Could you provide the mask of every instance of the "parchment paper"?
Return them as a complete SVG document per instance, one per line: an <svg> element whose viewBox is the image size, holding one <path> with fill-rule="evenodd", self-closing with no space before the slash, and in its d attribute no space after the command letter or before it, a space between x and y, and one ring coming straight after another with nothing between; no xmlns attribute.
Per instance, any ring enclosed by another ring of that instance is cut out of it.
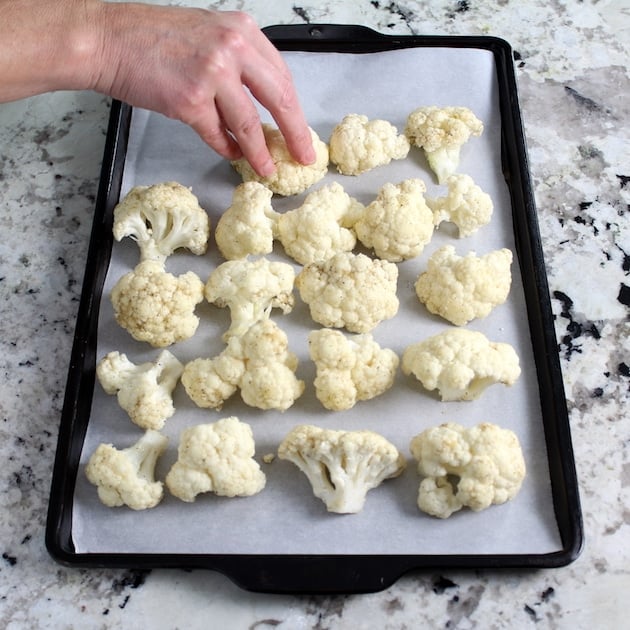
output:
<svg viewBox="0 0 630 630"><path fill-rule="evenodd" d="M163 431L170 438L169 449L158 464L157 475L162 480L175 458L180 431L187 426L235 415L252 426L257 446L257 458L268 478L265 490L255 497L230 499L203 494L194 504L183 503L167 493L159 507L142 512L101 506L94 487L85 480L84 465L100 441L124 448L139 439L141 431L97 384L75 492L73 534L76 552L285 554L539 554L562 549L553 510L537 384L518 262L515 258L510 299L485 319L472 322L468 327L485 333L492 340L512 343L520 356L523 374L512 388L494 385L476 402L442 403L436 395L425 392L417 381L400 373L392 390L374 400L358 403L353 410L332 413L323 409L313 392L314 365L309 361L305 336L316 327L296 293L296 307L291 315L273 314L273 318L288 334L291 348L300 358L298 376L306 381L306 393L285 413L255 410L244 405L237 393L220 412L197 409L179 385L175 397L177 412ZM379 343L401 354L406 346L448 328L448 322L429 315L414 295L413 284L433 250L452 243L461 255L475 250L479 255L504 246L514 250L509 193L501 174L498 90L492 53L477 49L423 48L373 54L285 53L311 126L327 141L333 127L347 112L387 119L402 131L408 113L420 105L466 105L486 124L481 138L472 138L462 150L460 172L467 173L493 198L495 209L492 223L470 238L458 239L452 226L442 225L419 258L400 264L398 291L402 306L397 317L381 324L372 332ZM447 421L471 426L485 420L515 430L521 442L529 471L520 493L513 501L477 514L465 509L444 521L422 514L415 505L419 478L407 447L412 437L426 428ZM390 440L409 458L406 473L369 492L364 510L356 515L332 515L312 493L306 478L293 464L276 459L270 464L261 463L263 454L272 453L289 430L300 422L338 429L372 428ZM152 113L134 110L122 194L135 185L174 180L191 187L211 217L213 229L240 181L230 165L207 148L187 126ZM113 350L123 351L136 363L154 359L160 351L134 341L114 322L109 293L116 280L138 262L138 249L130 240L115 244L100 311L98 358ZM437 186L418 148L412 150L409 157L355 178L338 175L333 166L323 183L336 180L363 203L370 203L382 184L419 176L426 182L429 196L445 195L446 188ZM169 348L182 361L217 355L225 347L219 338L229 323L228 311L204 303L196 309L203 321L193 339ZM204 281L221 261L213 241L206 257L175 253L166 268L177 273L193 268ZM273 198L276 211L298 207L305 195L287 199ZM279 246L273 257L288 261Z"/></svg>

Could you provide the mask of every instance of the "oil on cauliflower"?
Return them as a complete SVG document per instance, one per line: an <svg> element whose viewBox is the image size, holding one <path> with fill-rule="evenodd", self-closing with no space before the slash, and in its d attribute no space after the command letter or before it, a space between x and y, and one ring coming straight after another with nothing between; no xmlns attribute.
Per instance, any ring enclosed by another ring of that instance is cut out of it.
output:
<svg viewBox="0 0 630 630"><path fill-rule="evenodd" d="M401 366L404 374L415 376L426 390L432 391L437 389L442 401L468 401L477 399L491 385L498 383L510 386L516 382L521 373L519 357L510 343L492 342L480 332L458 328L452 328L420 342L407 346L403 353Z"/></svg>
<svg viewBox="0 0 630 630"><path fill-rule="evenodd" d="M313 320L325 327L334 328L346 328L349 332L368 333L382 321L394 317L399 310L399 301L396 294L398 274L398 267L393 263L350 252L341 252L326 260L306 265L297 276L295 282L302 300L309 305L310 313Z"/></svg>
<svg viewBox="0 0 630 630"><path fill-rule="evenodd" d="M487 317L493 309L506 301L511 287L512 277L511 272L512 252L505 248L493 251L478 257L474 251L464 256L459 256L452 245L447 245L434 252L428 261L427 270L420 274L415 283L415 290L418 298L426 307L429 312L440 316L455 325L462 326L474 319Z"/></svg>
<svg viewBox="0 0 630 630"><path fill-rule="evenodd" d="M433 516L444 519L465 507L477 512L513 499L519 492L526 475L526 465L517 435L513 431L485 422L468 429L458 423L446 423L439 426L427 429L413 438L410 444L410 450L417 463L417 469L422 478L419 488L417 503L420 510Z"/></svg>
<svg viewBox="0 0 630 630"><path fill-rule="evenodd" d="M285 140L280 130L266 122L262 127L266 143L276 168L275 172L266 178L257 174L245 158L241 158L232 162L233 167L241 176L244 182L251 181L257 181L263 184L274 193L283 196L295 195L303 192L322 179L328 173L329 153L327 144L321 140L315 131L311 129L311 137L316 156L315 160L312 164L306 165L300 164L291 156Z"/></svg>
<svg viewBox="0 0 630 630"><path fill-rule="evenodd" d="M394 160L405 159L410 149L410 144L405 134L399 134L395 126L385 120L379 119L369 120L367 116L358 114L348 114L334 127L329 142L330 160L341 174L355 176L368 171L379 166L385 165Z"/></svg>
<svg viewBox="0 0 630 630"><path fill-rule="evenodd" d="M341 331L328 329L310 331L308 338L309 353L316 366L316 377L314 383L316 396L325 408L334 411L350 409L359 401L369 400L382 394L392 387L400 360L392 349L381 348L369 333L347 337Z"/></svg>

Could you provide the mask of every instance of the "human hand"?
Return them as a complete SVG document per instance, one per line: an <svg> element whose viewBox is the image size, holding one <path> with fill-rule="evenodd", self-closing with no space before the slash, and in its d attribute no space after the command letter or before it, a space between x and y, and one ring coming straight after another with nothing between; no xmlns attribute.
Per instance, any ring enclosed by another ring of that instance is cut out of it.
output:
<svg viewBox="0 0 630 630"><path fill-rule="evenodd" d="M270 112L284 136L291 154L299 163L310 164L315 158L310 133L288 69L281 55L247 14L239 12L221 12L198 9L138 4L103 3L98 24L102 39L99 62L95 65L92 88L135 106L156 111L189 124L209 146L230 161L244 156L261 176L269 176L275 168L264 139L260 118L251 96Z"/></svg>

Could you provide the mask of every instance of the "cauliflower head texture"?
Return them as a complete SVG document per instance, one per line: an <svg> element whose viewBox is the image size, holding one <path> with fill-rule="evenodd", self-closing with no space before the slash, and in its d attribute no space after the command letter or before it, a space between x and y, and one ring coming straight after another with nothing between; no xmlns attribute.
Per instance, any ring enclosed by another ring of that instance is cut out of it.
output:
<svg viewBox="0 0 630 630"><path fill-rule="evenodd" d="M471 235L490 222L494 207L491 197L480 188L469 175L461 174L455 174L447 178L446 183L449 189L446 196L433 199L427 199L427 203L434 213L434 222L437 227L444 221L452 222L457 226L460 239Z"/></svg>
<svg viewBox="0 0 630 630"><path fill-rule="evenodd" d="M162 262L176 250L183 247L197 255L206 253L210 228L209 217L191 190L176 182L166 182L149 186L137 186L131 189L124 198L114 209L113 235L118 242L128 236L138 243L141 254L141 260L154 260Z"/></svg>
<svg viewBox="0 0 630 630"><path fill-rule="evenodd" d="M163 428L167 419L175 413L172 394L185 366L168 350L163 350L154 361L137 365L130 361L125 354L115 351L109 353L99 361L96 367L96 375L105 392L111 395L117 395L118 405L127 412L132 422L142 428L158 430Z"/></svg>
<svg viewBox="0 0 630 630"><path fill-rule="evenodd" d="M265 410L276 409L285 412L304 391L304 382L296 378L295 374L298 364L297 356L289 351L287 335L272 321L268 319L253 324L242 336L231 336L226 347L217 357L209 359L197 358L185 365L182 382L189 396L199 407L220 409L225 401L240 389L242 399L247 405Z"/></svg>
<svg viewBox="0 0 630 630"><path fill-rule="evenodd" d="M464 256L457 255L454 246L447 245L435 251L429 259L426 271L420 274L415 284L415 290L418 298L426 307L428 311L441 317L458 326L464 325L474 319L486 317L495 307L504 303L508 297L512 280L511 270L512 252L505 248L479 256L472 252Z"/></svg>
<svg viewBox="0 0 630 630"><path fill-rule="evenodd" d="M266 484L266 477L255 459L255 444L252 430L249 425L240 421L237 417L231 416L212 423L195 425L186 429L181 433L177 460L170 469L166 477L165 482L170 493L184 502L194 502L198 494L211 492L219 496L232 497L240 497L251 496L263 490Z"/></svg>
<svg viewBox="0 0 630 630"><path fill-rule="evenodd" d="M335 164L340 173L346 175L358 175L379 166L387 164L393 160L404 159L410 150L410 144L405 134L399 134L395 126L385 120L377 119L369 120L367 116L358 114L348 114L334 127L329 142L330 161Z"/></svg>
<svg viewBox="0 0 630 630"><path fill-rule="evenodd" d="M420 484L417 503L422 511L436 517L447 518L457 511L465 507L478 511L507 502L518 494L526 475L526 467L520 443L514 432L491 423L481 423L469 429L457 423L446 423L439 426L427 429L413 438L410 444L410 450L417 463L418 472L423 478Z"/></svg>
<svg viewBox="0 0 630 630"><path fill-rule="evenodd" d="M321 180L328 173L329 153L327 144L321 140L314 130L310 130L312 141L316 156L315 160L312 164L306 165L301 164L294 160L289 151L281 131L268 123L264 123L263 131L268 149L276 167L275 172L266 177L260 177L244 157L232 162L233 167L241 176L244 182L249 181L257 181L263 184L274 193L283 196L295 195L305 191L311 186Z"/></svg>
<svg viewBox="0 0 630 630"><path fill-rule="evenodd" d="M288 433L278 448L278 457L293 463L305 474L312 487L314 495L323 501L330 512L345 514L358 513L363 509L368 491L379 486L384 480L399 476L406 466L406 460L397 448L382 436L374 432L366 430L352 431L340 431L321 428L311 425L298 425Z"/></svg>
<svg viewBox="0 0 630 630"><path fill-rule="evenodd" d="M318 399L326 409L337 411L353 408L358 401L373 399L392 387L400 360L393 350L380 347L368 332L348 339L340 330L322 329L309 332L308 340L310 357L316 364L315 392Z"/></svg>
<svg viewBox="0 0 630 630"><path fill-rule="evenodd" d="M167 447L168 439L157 431L148 429L135 444L124 449L117 449L111 444L100 444L89 459L85 471L88 480L97 487L99 498L103 504L109 507L117 507L125 505L134 510L142 510L152 508L159 504L163 496L163 482L154 480L156 462Z"/></svg>
<svg viewBox="0 0 630 630"><path fill-rule="evenodd" d="M431 239L434 231L434 215L424 199L425 185L420 179L408 179L398 184L386 183L379 191L375 200L369 204L354 226L358 238L365 247L372 248L379 258L393 262L398 262L418 256Z"/></svg>
<svg viewBox="0 0 630 630"><path fill-rule="evenodd" d="M218 266L211 274L205 286L204 294L207 301L221 308L228 307L231 315L231 325L222 337L226 342L232 335L243 335L254 323L268 318L273 308L279 308L285 315L293 309L294 302L293 289L296 272L291 264L260 258L254 261L243 259L227 261Z"/></svg>
<svg viewBox="0 0 630 630"><path fill-rule="evenodd" d="M399 310L399 301L396 294L398 275L398 267L393 263L350 252L340 252L326 260L312 263L305 266L296 277L295 282L302 300L309 305L310 313L313 320L325 327L334 328L346 328L349 332L368 333L382 321L394 317Z"/></svg>
<svg viewBox="0 0 630 630"><path fill-rule="evenodd" d="M459 165L461 148L472 136L479 136L483 131L483 124L469 108L460 106L428 106L418 108L409 114L406 124L405 133L411 144L423 149L429 165L440 184L445 183L448 177L456 172Z"/></svg>
<svg viewBox="0 0 630 630"><path fill-rule="evenodd" d="M346 193L339 183L334 182L308 194L301 206L297 208L278 215L276 226L277 236L287 254L301 265L307 264L328 258L337 252L351 251L356 243L356 236L351 228L356 218L364 211L364 206Z"/></svg>
<svg viewBox="0 0 630 630"><path fill-rule="evenodd" d="M461 401L477 399L489 386L499 383L510 386L516 382L521 372L519 358L513 347L506 343L492 342L482 333L466 329L452 328L422 341L408 346L403 353L401 365L403 373L407 375L413 374L428 391L438 390L442 401Z"/></svg>
<svg viewBox="0 0 630 630"><path fill-rule="evenodd" d="M146 260L139 263L134 269L121 277L111 291L111 300L116 321L137 340L147 342L154 347L165 347L193 336L199 324L199 318L195 314L195 308L204 298L204 284L195 273L190 271L178 276L165 271L162 263L152 260Z"/></svg>
<svg viewBox="0 0 630 630"><path fill-rule="evenodd" d="M215 231L215 240L220 251L226 260L232 260L245 258L249 255L263 255L271 253L273 248L276 214L271 206L272 191L257 181L251 181L238 185L234 191L230 207L223 213L218 222Z"/></svg>

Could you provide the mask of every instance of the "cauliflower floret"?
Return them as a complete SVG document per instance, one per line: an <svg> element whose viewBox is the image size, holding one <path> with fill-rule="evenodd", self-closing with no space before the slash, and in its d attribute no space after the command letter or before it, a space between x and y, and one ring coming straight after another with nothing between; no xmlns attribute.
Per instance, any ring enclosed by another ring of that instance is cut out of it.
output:
<svg viewBox="0 0 630 630"><path fill-rule="evenodd" d="M229 260L244 258L250 255L263 255L273 252L273 246L275 226L277 216L271 205L272 191L258 182L253 181L240 184L234 191L231 205L223 214L218 221L215 232L215 237L218 248L224 257Z"/></svg>
<svg viewBox="0 0 630 630"><path fill-rule="evenodd" d="M186 364L182 377L182 383L191 399L200 407L220 409L225 401L239 389L244 402L250 406L262 409L277 409L283 411L289 408L304 391L304 382L296 378L295 374L298 364L297 356L288 350L288 340L286 334L272 321L267 319L256 323L241 336L232 336L221 354L211 359L196 359Z"/></svg>
<svg viewBox="0 0 630 630"><path fill-rule="evenodd" d="M156 431L149 428L135 444L127 448L119 450L111 444L100 444L90 458L85 470L88 480L97 487L99 498L103 504L109 507L127 506L136 511L155 507L163 498L163 483L154 479L155 467L158 459L166 449L168 439Z"/></svg>
<svg viewBox="0 0 630 630"><path fill-rule="evenodd" d="M434 229L434 218L433 213L425 201L423 194L426 190L425 184L419 179L408 179L398 184L386 183L379 191L375 200L369 204L354 226L358 238L365 247L372 248L378 257L393 262L397 262L413 258L420 254L433 235Z"/></svg>
<svg viewBox="0 0 630 630"><path fill-rule="evenodd" d="M141 253L141 260L153 260L164 262L176 249L185 248L198 256L206 252L210 228L210 223L207 213L201 208L195 195L187 188L176 182L167 182L150 186L137 186L131 189L122 201L114 208L114 217L113 234L118 242L125 237L130 237L137 242Z"/></svg>
<svg viewBox="0 0 630 630"><path fill-rule="evenodd" d="M306 198L302 206L278 216L276 224L277 235L286 253L296 261L303 265L328 258L339 251L352 251L357 241L354 232L350 229L364 209L363 205L344 191L341 185L335 182L310 193Z"/></svg>
<svg viewBox="0 0 630 630"><path fill-rule="evenodd" d="M175 410L173 403L172 393L183 371L183 365L169 350L163 350L155 361L137 365L130 361L124 353L114 351L107 354L96 366L96 374L101 385L106 393L112 395L116 394L119 405L127 412L132 422L142 428L158 430L163 428L166 420L174 414Z"/></svg>
<svg viewBox="0 0 630 630"><path fill-rule="evenodd" d="M482 333L466 329L453 328L407 347L402 355L402 371L408 375L412 374L420 381L424 388L430 391L437 389L443 401L473 400L478 398L486 388L498 382L508 386L513 385L521 374L519 358L513 347L507 343L491 342Z"/></svg>
<svg viewBox="0 0 630 630"><path fill-rule="evenodd" d="M280 445L278 451L279 458L293 463L306 475L312 487L314 495L323 501L330 512L339 513L358 513L363 509L368 491L378 486L386 479L396 477L405 469L406 462L404 457L393 444L377 433L368 430L350 431L340 431L325 429L310 425L300 425L291 430Z"/></svg>
<svg viewBox="0 0 630 630"><path fill-rule="evenodd" d="M483 226L490 222L493 211L493 203L491 197L478 186L469 175L456 174L447 178L446 183L449 189L446 196L433 199L427 199L427 204L433 212L435 225L439 226L442 221L450 221L457 226L460 238L470 236Z"/></svg>
<svg viewBox="0 0 630 630"><path fill-rule="evenodd" d="M212 492L219 496L232 497L253 495L262 491L266 484L266 477L259 465L253 458L255 454L255 444L251 427L235 417L228 417L211 424L202 424L187 428L182 432L178 449L178 458L167 474L165 481L170 493L185 502L193 502L200 493Z"/></svg>
<svg viewBox="0 0 630 630"><path fill-rule="evenodd" d="M203 300L204 284L192 270L179 276L166 272L162 263L152 260L145 260L118 280L111 292L111 300L116 321L138 341L145 341L155 347L165 347L193 336L199 324L199 319L194 312L195 306Z"/></svg>
<svg viewBox="0 0 630 630"><path fill-rule="evenodd" d="M480 136L483 130L483 124L468 107L449 106L445 107L430 106L418 108L408 115L405 132L411 144L423 149L430 167L436 175L440 185L446 182L447 178L455 173L459 165L461 148L471 136Z"/></svg>
<svg viewBox="0 0 630 630"><path fill-rule="evenodd" d="M410 144L405 134L398 134L397 128L387 121L378 119L370 120L365 115L353 114L347 114L333 130L329 142L330 161L336 165L339 172L345 175L358 175L379 166L387 164L392 160L405 159L410 149Z"/></svg>
<svg viewBox="0 0 630 630"><path fill-rule="evenodd" d="M505 248L491 252L479 257L473 251L462 257L457 255L453 246L448 245L436 250L428 261L427 270L420 275L415 284L415 290L418 298L432 314L437 314L455 325L461 326L476 318L486 317L495 307L504 303L508 297L512 278L511 274L512 252Z"/></svg>
<svg viewBox="0 0 630 630"><path fill-rule="evenodd" d="M398 356L391 349L381 348L369 333L358 335L348 339L341 331L325 329L310 332L308 338L310 357L315 362L317 371L314 383L317 398L327 410L343 410L352 408L359 401L372 399L387 391L393 384L399 362Z"/></svg>
<svg viewBox="0 0 630 630"><path fill-rule="evenodd" d="M295 271L291 264L261 258L254 261L243 259L224 262L213 271L205 286L205 296L208 301L222 308L228 306L231 316L231 325L222 337L226 342L232 335L243 335L254 323L268 318L272 308L280 308L285 315L292 310L294 303L293 288L295 277Z"/></svg>
<svg viewBox="0 0 630 630"><path fill-rule="evenodd" d="M349 332L364 333L370 332L381 321L394 317L398 311L399 301L396 294L398 274L398 267L393 263L379 259L374 260L363 254L354 254L350 252L341 252L326 260L306 265L297 276L295 282L302 300L309 305L311 317L318 323L326 327L339 328L345 327Z"/></svg>
<svg viewBox="0 0 630 630"><path fill-rule="evenodd" d="M424 477L420 484L418 496L418 508L434 517L445 518L464 507L479 511L494 505L502 504L514 498L519 491L526 474L526 468L520 444L514 432L489 423L482 423L469 429L455 423L446 423L437 427L429 428L413 438L410 444L411 453L418 462L418 473Z"/></svg>
<svg viewBox="0 0 630 630"><path fill-rule="evenodd" d="M315 131L311 129L311 137L316 156L315 160L312 164L306 165L301 164L294 160L289 151L284 138L280 130L265 122L263 130L267 146L276 167L275 172L267 177L262 177L257 174L246 159L242 158L231 163L244 181L257 181L263 184L273 192L279 195L288 196L301 193L322 179L327 174L329 158L328 146L319 137Z"/></svg>

